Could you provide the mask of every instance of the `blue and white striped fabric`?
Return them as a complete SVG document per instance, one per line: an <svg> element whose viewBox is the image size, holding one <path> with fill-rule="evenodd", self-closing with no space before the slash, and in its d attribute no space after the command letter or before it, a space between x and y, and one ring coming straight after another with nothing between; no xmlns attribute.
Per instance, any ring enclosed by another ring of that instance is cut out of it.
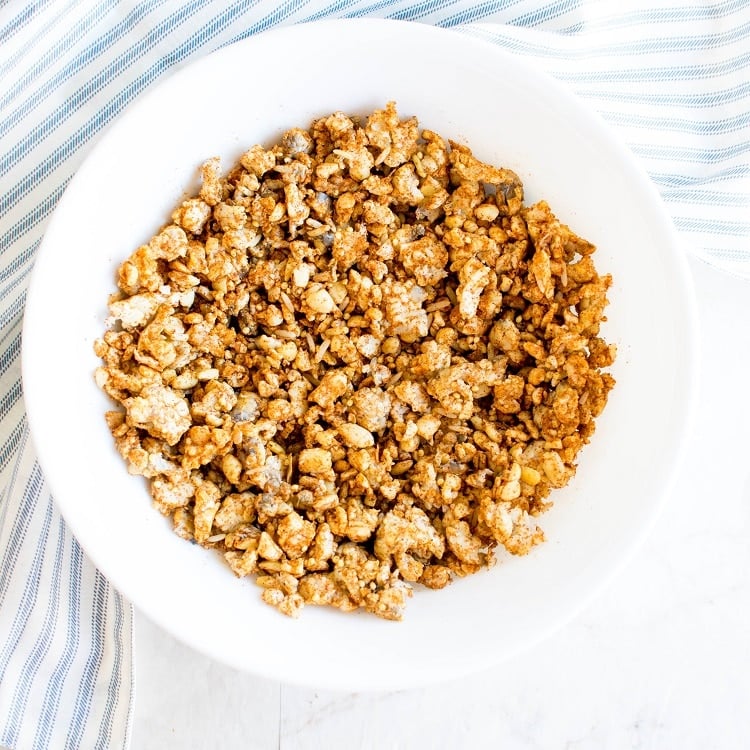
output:
<svg viewBox="0 0 750 750"><path fill-rule="evenodd" d="M19 358L22 314L29 273L49 216L98 134L135 98L175 69L220 47L273 26L331 17L387 17L452 27L529 58L566 83L605 117L630 145L662 192L687 251L750 278L750 4L745 0L497 0L241 0L170 2L163 0L0 0L0 539L0 746L11 748L127 748L134 701L132 609L87 560L55 508L31 448L21 392Z"/></svg>

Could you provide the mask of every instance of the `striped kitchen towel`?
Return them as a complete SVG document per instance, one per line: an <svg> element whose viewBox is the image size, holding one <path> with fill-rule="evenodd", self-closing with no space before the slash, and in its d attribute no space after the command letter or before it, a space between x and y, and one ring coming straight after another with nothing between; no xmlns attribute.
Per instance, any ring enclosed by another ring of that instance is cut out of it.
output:
<svg viewBox="0 0 750 750"><path fill-rule="evenodd" d="M630 0L313 0L191 0L177 3L164 0L0 0L0 745L9 748L127 748L134 704L132 609L88 561L58 514L32 450L22 400L19 359L22 315L28 277L47 222L59 198L98 135L131 101L172 71L213 50L271 27L330 17L386 17L451 27L527 57L570 86L618 130L645 166L664 198L687 251L738 274L750 276L750 8L746 0Z"/></svg>

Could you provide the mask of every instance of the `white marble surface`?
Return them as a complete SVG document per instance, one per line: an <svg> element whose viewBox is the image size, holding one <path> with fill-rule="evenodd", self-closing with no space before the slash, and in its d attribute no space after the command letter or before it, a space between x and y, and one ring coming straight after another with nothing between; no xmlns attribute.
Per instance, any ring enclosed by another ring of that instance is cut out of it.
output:
<svg viewBox="0 0 750 750"><path fill-rule="evenodd" d="M697 419L680 481L646 544L609 587L577 619L533 650L491 671L432 688L385 694L340 694L290 687L246 675L212 662L179 643L137 613L137 693L132 749L279 748L290 750L305 748L470 748L598 750L727 749L750 747L750 402L746 393L750 364L750 283L692 261L699 305L703 371Z"/></svg>

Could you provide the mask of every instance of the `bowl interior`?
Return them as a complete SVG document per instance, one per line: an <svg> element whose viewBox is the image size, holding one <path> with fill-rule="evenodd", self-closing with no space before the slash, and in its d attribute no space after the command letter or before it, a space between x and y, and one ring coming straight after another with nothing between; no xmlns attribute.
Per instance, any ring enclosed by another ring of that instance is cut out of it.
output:
<svg viewBox="0 0 750 750"><path fill-rule="evenodd" d="M382 21L340 21L282 29L245 40L183 69L134 104L100 140L62 198L39 252L26 308L23 356L25 397L37 451L59 506L82 546L105 575L148 616L195 648L233 666L286 681L349 689L402 687L448 678L493 664L538 640L572 616L606 581L643 536L674 477L694 390L693 313L686 269L668 219L648 179L600 121L556 83L519 60L487 44L436 28ZM618 345L619 355L612 372L618 382L572 484L554 495L555 507L540 520L549 540L524 558L501 557L498 566L437 592L417 590L401 623L307 607L298 621L288 620L262 603L252 581L236 579L216 554L181 541L151 505L144 480L127 474L102 417L111 405L93 382L93 342L102 332L117 265L166 222L177 201L197 187L197 166L207 157L219 155L226 170L253 143L271 144L288 126L308 126L313 118L337 110L364 114L394 99L402 116L417 114L421 125L472 147L479 158L514 169L524 181L528 203L544 197L561 220L598 245L597 268L614 276L604 336Z"/></svg>

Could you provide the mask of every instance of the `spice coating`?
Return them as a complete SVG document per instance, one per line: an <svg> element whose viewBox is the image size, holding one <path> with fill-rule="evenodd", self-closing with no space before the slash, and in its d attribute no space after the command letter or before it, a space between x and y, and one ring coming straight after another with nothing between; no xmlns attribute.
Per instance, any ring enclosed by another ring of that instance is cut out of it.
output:
<svg viewBox="0 0 750 750"><path fill-rule="evenodd" d="M572 479L579 450L588 442L615 380L602 370L612 364L616 350L599 336L611 278L595 271L593 246L558 220L544 201L525 206L521 181L514 172L480 162L469 149L401 118L392 102L360 121L339 112L286 132L275 147L252 146L225 177L216 158L203 164L201 192L175 209L170 223L119 267L107 330L94 347L102 362L95 379L119 406L105 416L129 471L147 477L155 506L172 520L177 534L219 551L237 576L256 575L264 601L295 617L306 602L368 612L400 620L414 582L436 589L492 563L496 547L523 555L545 537L535 520L549 505L549 493Z"/></svg>

